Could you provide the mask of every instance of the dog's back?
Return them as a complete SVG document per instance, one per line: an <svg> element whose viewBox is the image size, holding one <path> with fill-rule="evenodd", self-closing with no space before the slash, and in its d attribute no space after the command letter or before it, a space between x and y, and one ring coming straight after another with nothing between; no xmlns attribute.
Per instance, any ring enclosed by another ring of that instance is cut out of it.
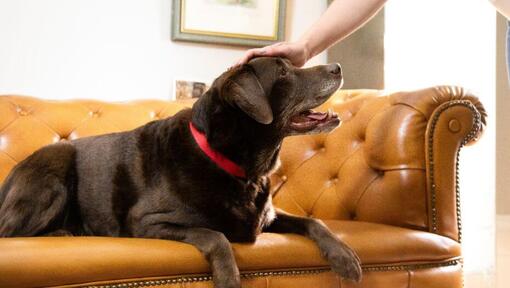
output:
<svg viewBox="0 0 510 288"><path fill-rule="evenodd" d="M143 141L147 141L145 149L150 148L161 149L164 144L158 143L158 136L163 134L170 139L175 127L175 119L183 116L182 112L173 117L149 123L134 130L78 139L46 146L38 150L14 167L0 189L0 237L55 235L131 236L127 223L130 209L134 206L147 183L148 174L160 175L158 167L152 167L151 173L147 167L162 159L156 159L159 154L152 151L141 151ZM146 155L153 155L153 159L148 159Z"/></svg>
<svg viewBox="0 0 510 288"><path fill-rule="evenodd" d="M117 207L116 203L126 203L120 199L113 199L125 191L117 191L127 185L129 178L127 167L132 167L136 153L135 131L129 131L79 139L70 142L48 145L38 150L21 162L13 169L0 189L0 237L49 235L62 234L82 235L86 234L118 236L122 233L118 221L126 207ZM88 217L91 222L83 225L83 217Z"/></svg>

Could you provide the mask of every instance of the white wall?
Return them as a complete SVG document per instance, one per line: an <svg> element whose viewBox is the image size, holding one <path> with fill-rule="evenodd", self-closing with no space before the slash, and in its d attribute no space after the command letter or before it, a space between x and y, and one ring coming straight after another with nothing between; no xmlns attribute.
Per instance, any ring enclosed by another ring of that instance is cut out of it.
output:
<svg viewBox="0 0 510 288"><path fill-rule="evenodd" d="M168 99L173 96L173 80L180 79L210 81L223 72L241 56L246 48L178 42L172 42L170 38L171 16L171 0L0 0L0 94L13 93L53 99L90 98L112 101L119 101L143 98L153 98ZM326 1L288 0L287 21L287 39L297 39L326 8ZM325 55L320 55L308 64L325 63Z"/></svg>

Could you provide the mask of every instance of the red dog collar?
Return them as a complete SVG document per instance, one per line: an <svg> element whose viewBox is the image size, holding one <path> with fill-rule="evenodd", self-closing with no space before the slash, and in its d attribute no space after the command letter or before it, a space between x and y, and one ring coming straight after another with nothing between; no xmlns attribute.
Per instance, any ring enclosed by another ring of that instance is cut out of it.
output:
<svg viewBox="0 0 510 288"><path fill-rule="evenodd" d="M241 167L229 159L224 155L219 152L214 150L209 144L205 135L196 129L190 120L189 125L191 133L197 144L204 153L218 166L228 173L234 176L241 178L246 178L245 170Z"/></svg>

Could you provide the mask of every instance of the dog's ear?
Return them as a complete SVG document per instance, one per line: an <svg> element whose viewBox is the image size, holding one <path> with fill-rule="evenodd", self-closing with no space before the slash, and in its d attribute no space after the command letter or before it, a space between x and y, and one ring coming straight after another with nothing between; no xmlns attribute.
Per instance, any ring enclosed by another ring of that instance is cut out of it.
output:
<svg viewBox="0 0 510 288"><path fill-rule="evenodd" d="M227 78L222 88L222 94L225 96L241 109L246 114L258 122L264 124L270 124L273 120L273 114L269 103L264 91L258 79L252 71L247 67L240 67Z"/></svg>

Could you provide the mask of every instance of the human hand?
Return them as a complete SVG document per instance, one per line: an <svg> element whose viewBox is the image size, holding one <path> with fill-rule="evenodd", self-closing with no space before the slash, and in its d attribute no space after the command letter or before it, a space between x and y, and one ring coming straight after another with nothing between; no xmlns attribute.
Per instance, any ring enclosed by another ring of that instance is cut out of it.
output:
<svg viewBox="0 0 510 288"><path fill-rule="evenodd" d="M246 63L251 59L256 57L265 56L276 56L286 58L296 67L301 67L309 60L310 54L305 44L301 42L280 42L272 45L260 48L256 48L246 51L242 58L237 61L234 66L239 66Z"/></svg>

